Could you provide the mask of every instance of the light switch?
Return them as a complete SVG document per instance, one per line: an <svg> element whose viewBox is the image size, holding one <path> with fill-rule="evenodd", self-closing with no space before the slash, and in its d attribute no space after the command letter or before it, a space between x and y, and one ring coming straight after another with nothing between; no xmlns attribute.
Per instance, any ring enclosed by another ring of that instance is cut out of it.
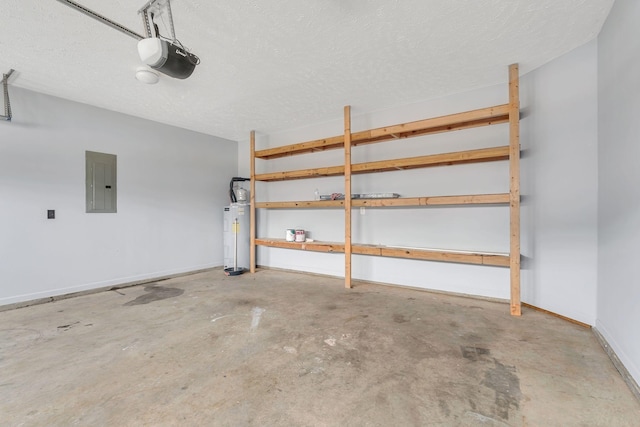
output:
<svg viewBox="0 0 640 427"><path fill-rule="evenodd" d="M47 219L55 219L55 210L47 210Z"/></svg>

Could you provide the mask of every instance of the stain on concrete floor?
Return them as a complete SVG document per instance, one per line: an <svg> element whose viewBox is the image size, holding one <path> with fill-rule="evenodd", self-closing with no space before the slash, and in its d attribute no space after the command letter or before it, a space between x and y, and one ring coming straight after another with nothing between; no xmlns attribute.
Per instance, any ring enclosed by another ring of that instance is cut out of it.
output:
<svg viewBox="0 0 640 427"><path fill-rule="evenodd" d="M519 379L516 373L516 368L511 366L506 366L494 359L495 366L485 372L485 377L482 383L485 387L492 389L495 393L495 406L492 413L504 421L509 420L510 411L517 411L520 407L520 403L522 396Z"/></svg>
<svg viewBox="0 0 640 427"><path fill-rule="evenodd" d="M462 356L466 359L473 361L478 361L485 356L490 355L490 350L488 349L470 346L461 346Z"/></svg>
<svg viewBox="0 0 640 427"><path fill-rule="evenodd" d="M179 296L184 293L184 289L172 288L165 287L154 285L149 285L144 287L144 291L147 292L146 294L139 296L133 300L122 305L127 306L132 306L148 304L152 302L159 301Z"/></svg>

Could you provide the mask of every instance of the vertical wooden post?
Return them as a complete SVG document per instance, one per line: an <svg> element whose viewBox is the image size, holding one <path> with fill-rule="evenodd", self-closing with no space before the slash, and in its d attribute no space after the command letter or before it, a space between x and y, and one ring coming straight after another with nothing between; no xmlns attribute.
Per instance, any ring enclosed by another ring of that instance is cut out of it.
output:
<svg viewBox="0 0 640 427"><path fill-rule="evenodd" d="M351 227L352 223L351 218L352 201L351 178L351 117L350 106L344 106L344 147L345 161L344 168L345 188L344 192L345 196L344 208L345 206L345 240L344 244L345 262L345 288L351 288L351 260L352 256L351 233Z"/></svg>
<svg viewBox="0 0 640 427"><path fill-rule="evenodd" d="M255 274L256 264L256 247L255 243L256 233L256 216L257 212L255 202L255 187L256 189L255 180L255 131L251 131L250 136L250 210L250 272Z"/></svg>
<svg viewBox="0 0 640 427"><path fill-rule="evenodd" d="M520 248L520 149L519 126L520 111L519 92L519 68L518 64L513 64L509 66L509 112L510 134L509 154L510 168L510 250L510 309L511 315L517 316L521 316L520 285L520 261L521 257Z"/></svg>

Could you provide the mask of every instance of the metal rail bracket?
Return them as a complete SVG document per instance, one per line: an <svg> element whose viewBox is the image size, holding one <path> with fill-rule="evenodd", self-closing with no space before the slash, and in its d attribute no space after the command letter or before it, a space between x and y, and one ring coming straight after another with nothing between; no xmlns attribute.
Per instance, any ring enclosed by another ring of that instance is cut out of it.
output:
<svg viewBox="0 0 640 427"><path fill-rule="evenodd" d="M2 82L4 97L4 115L0 116L0 118L10 122L12 118L11 104L10 103L8 88L8 83L9 77L13 74L14 70L10 68L9 73L3 74Z"/></svg>

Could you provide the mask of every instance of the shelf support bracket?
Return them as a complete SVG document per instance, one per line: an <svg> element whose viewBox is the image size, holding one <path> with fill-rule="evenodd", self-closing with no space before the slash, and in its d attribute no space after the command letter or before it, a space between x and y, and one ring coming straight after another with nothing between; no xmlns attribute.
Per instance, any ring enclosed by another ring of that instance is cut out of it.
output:
<svg viewBox="0 0 640 427"><path fill-rule="evenodd" d="M10 102L8 88L8 81L10 77L15 71L11 68L7 74L3 74L2 82L4 98L4 115L0 116L4 120L11 121L12 117L11 105Z"/></svg>

